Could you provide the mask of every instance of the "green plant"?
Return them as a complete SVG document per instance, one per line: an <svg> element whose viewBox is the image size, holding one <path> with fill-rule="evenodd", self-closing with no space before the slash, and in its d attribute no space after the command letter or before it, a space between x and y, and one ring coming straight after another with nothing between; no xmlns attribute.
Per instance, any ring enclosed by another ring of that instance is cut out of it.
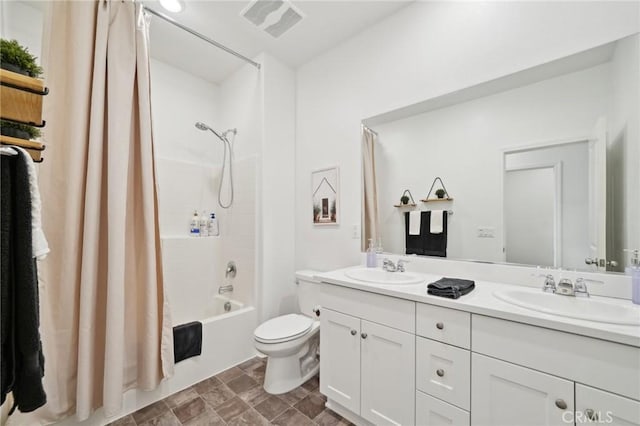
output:
<svg viewBox="0 0 640 426"><path fill-rule="evenodd" d="M439 198L444 198L445 194L446 194L445 190L441 188L441 189L436 190L435 195Z"/></svg>
<svg viewBox="0 0 640 426"><path fill-rule="evenodd" d="M410 200L409 196L403 195L400 200L402 204L408 204Z"/></svg>
<svg viewBox="0 0 640 426"><path fill-rule="evenodd" d="M0 128L5 129L14 129L25 132L29 135L29 139L33 139L37 138L41 136L41 132L38 128L31 126L23 124L15 123L10 121L4 120L0 120Z"/></svg>
<svg viewBox="0 0 640 426"><path fill-rule="evenodd" d="M20 45L17 40L10 40L0 39L0 58L1 62L13 65L25 71L32 77L38 77L42 74L43 70L36 62L36 57L30 53L27 48Z"/></svg>

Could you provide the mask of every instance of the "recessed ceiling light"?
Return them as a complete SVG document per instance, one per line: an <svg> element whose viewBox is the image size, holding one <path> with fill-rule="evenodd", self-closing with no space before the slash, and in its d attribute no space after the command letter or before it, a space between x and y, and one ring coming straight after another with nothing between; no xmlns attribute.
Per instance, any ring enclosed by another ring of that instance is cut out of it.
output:
<svg viewBox="0 0 640 426"><path fill-rule="evenodd" d="M160 4L164 8L168 11L173 12L175 13L180 12L184 9L184 3L180 0L159 0Z"/></svg>

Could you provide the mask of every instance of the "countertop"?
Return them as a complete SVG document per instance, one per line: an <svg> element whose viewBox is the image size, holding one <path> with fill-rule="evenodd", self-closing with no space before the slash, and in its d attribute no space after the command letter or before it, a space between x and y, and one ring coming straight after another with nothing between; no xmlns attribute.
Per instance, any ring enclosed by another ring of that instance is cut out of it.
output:
<svg viewBox="0 0 640 426"><path fill-rule="evenodd" d="M496 298L492 293L502 290L511 290L515 289L526 292L541 292L541 289L509 284L481 281L475 281L476 287L472 292L455 300L446 298L427 295L427 284L443 277L427 273L409 272L424 277L424 282L419 284L401 285L388 285L374 284L349 278L343 273L348 270L363 267L360 265L356 267L340 269L324 273L315 274L314 278L322 282L389 296L468 312L546 328L606 340L631 346L640 347L640 326L603 323L548 314L517 306ZM640 306L632 304L630 300L617 299L605 297L592 296L581 303L593 300L618 306L630 306L637 310L640 317ZM552 297L569 297L555 295Z"/></svg>

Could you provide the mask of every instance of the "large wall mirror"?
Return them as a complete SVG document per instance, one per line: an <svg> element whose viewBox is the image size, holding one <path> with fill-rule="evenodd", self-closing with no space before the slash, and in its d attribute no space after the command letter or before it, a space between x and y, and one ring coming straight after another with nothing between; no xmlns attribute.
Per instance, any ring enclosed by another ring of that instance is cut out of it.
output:
<svg viewBox="0 0 640 426"><path fill-rule="evenodd" d="M363 138L364 204L363 238L381 239L385 252L407 254L410 211L430 211L433 216L446 212L446 258L581 270L623 272L629 256L622 250L640 248L640 36L636 34L623 39L496 80L363 120L363 124L374 131ZM451 200L423 202L435 177L441 177ZM407 188L412 192L416 205L401 206L400 197Z"/></svg>

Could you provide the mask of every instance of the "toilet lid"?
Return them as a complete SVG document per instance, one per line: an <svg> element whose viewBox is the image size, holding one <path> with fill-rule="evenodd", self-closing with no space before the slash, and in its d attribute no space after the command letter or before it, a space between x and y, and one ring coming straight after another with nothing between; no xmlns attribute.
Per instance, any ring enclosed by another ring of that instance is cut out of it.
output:
<svg viewBox="0 0 640 426"><path fill-rule="evenodd" d="M281 341L284 339L290 339L306 333L311 327L313 323L312 319L300 314L288 314L271 319L257 327L254 333L256 339L266 342Z"/></svg>

